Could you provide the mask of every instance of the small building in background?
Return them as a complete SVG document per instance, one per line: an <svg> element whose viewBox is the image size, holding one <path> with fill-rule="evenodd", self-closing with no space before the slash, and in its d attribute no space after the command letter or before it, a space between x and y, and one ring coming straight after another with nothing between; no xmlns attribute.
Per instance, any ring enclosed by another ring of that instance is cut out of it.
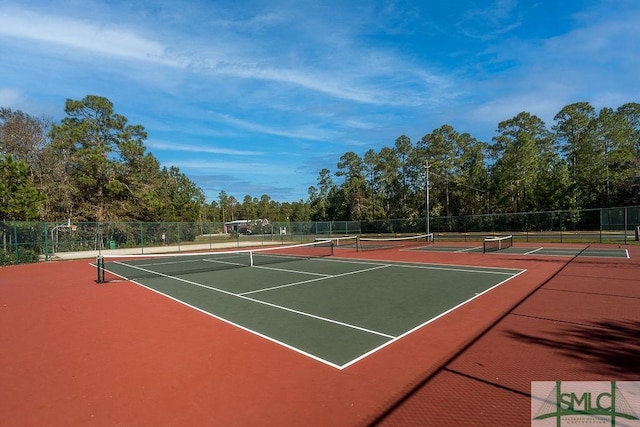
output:
<svg viewBox="0 0 640 427"><path fill-rule="evenodd" d="M233 233L246 234L251 234L250 225L251 227L251 220L233 220L235 221L225 222L224 225L224 232L227 234Z"/></svg>

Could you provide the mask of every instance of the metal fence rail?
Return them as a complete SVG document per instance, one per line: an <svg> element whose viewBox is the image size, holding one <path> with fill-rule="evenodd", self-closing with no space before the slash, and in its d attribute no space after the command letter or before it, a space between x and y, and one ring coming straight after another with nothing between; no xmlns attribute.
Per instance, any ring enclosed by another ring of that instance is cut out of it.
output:
<svg viewBox="0 0 640 427"><path fill-rule="evenodd" d="M242 233L225 233L224 222L175 223L159 222L74 222L70 221L50 222L0 222L0 265L35 262L43 259L48 260L60 253L82 251L97 251L127 248L136 248L143 254L146 248L167 246L181 250L195 244L212 248L222 243L240 246L250 243L254 245L309 241L317 237L356 235L377 235L394 236L426 232L427 218L412 218L365 221L282 222L255 221ZM517 241L628 243L637 239L640 232L640 206L629 207L541 212L473 215L429 218L430 230L438 240L477 240L489 235L512 234Z"/></svg>

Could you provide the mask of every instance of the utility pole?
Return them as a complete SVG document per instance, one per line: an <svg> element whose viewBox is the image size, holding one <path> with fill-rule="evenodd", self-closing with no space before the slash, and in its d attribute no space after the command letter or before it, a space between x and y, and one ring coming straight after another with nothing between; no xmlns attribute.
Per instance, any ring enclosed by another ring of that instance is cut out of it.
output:
<svg viewBox="0 0 640 427"><path fill-rule="evenodd" d="M426 181L425 185L426 189L425 206L426 210L426 234L430 234L430 211L429 213L430 207L430 189L429 172L430 166L428 160L425 163L426 177Z"/></svg>

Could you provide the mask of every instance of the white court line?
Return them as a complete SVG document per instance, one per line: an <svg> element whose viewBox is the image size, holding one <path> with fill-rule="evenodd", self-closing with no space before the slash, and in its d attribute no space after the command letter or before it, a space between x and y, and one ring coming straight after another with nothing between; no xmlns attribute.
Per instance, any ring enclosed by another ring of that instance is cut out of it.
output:
<svg viewBox="0 0 640 427"><path fill-rule="evenodd" d="M536 249L531 251L525 252L524 255L527 255L532 254L539 251L545 249L542 247L540 247Z"/></svg>
<svg viewBox="0 0 640 427"><path fill-rule="evenodd" d="M123 279L122 281L127 281L133 283L146 289L176 302L190 308L200 312L205 315L209 316L230 325L284 347L297 353L339 370L343 368L341 366L321 358L284 342L275 339L269 336L234 322L198 307L172 296L134 280L125 277L115 273L111 272L110 273Z"/></svg>
<svg viewBox="0 0 640 427"><path fill-rule="evenodd" d="M247 266L247 264L226 261L222 261L221 259L215 259L200 258L196 259L187 259L157 262L138 264L136 265L143 267L162 265L170 265L186 263L203 262L217 263L238 266ZM225 257L228 259L233 257ZM132 264L125 264L130 266Z"/></svg>
<svg viewBox="0 0 640 427"><path fill-rule="evenodd" d="M481 270L477 270L472 268L459 268L443 267L429 266L411 265L393 264L389 264L396 267L405 268L413 268L435 270L439 270L456 272L477 273L487 274L508 275L518 274L524 270L520 270L512 269L511 271L507 271L489 270L485 268Z"/></svg>
<svg viewBox="0 0 640 427"><path fill-rule="evenodd" d="M456 251L453 252L455 253L462 253L471 251L479 249L481 249L484 247L479 246L477 247L468 248Z"/></svg>
<svg viewBox="0 0 640 427"><path fill-rule="evenodd" d="M260 300L248 297L244 295L235 293L203 284L178 277L145 269L140 267L127 264L117 261L113 262L122 265L160 276L183 282L189 284L215 291L231 296L290 312L315 319L324 321L353 329L388 338L394 338L394 336L380 332L342 322L308 313ZM325 280L328 278L318 278L316 279L312 279L309 281Z"/></svg>
<svg viewBox="0 0 640 427"><path fill-rule="evenodd" d="M468 265L461 265L435 264L405 261L395 261L385 264L381 264L381 262L367 262L363 260L344 258L333 258L331 259L318 259L317 262L335 262L350 263L366 265L387 265L396 267L407 268L427 269L450 271L473 272L488 274L516 274L522 271L521 269L494 267L484 267Z"/></svg>
<svg viewBox="0 0 640 427"><path fill-rule="evenodd" d="M153 274L225 294L234 297L319 320L389 339L385 343L342 365L336 364L269 336L231 321L155 289L131 279L126 280L150 290L226 323L263 338L324 364L340 370L344 369L400 339L427 325L484 294L521 274L527 270L515 270L511 273L478 269L459 269L444 267L437 267L433 265L423 267L412 264L385 264L344 260L340 260L340 262L356 263L375 266L368 269L355 271L334 276L323 277L281 286L282 287L316 281L394 266L401 267L427 268L441 270L480 273L509 274L510 277L440 314L405 332L398 336L387 334L339 321L252 298L178 277L176 277L116 261L114 263L126 266ZM115 273L109 272L115 275L126 278Z"/></svg>
<svg viewBox="0 0 640 427"><path fill-rule="evenodd" d="M240 266L248 266L247 264L224 261L213 259L202 259L197 261L202 261L212 263L223 264L227 265Z"/></svg>
<svg viewBox="0 0 640 427"><path fill-rule="evenodd" d="M354 274L358 274L364 272L385 268L392 265L379 265L379 266L367 269L344 273L336 275L329 276L297 282L262 289L236 294L241 296L263 292L278 289L294 286L327 279L341 277Z"/></svg>
<svg viewBox="0 0 640 427"><path fill-rule="evenodd" d="M340 369L344 369L352 365L370 355L399 340L412 333L459 308L473 300L496 288L501 285L525 272L527 270L521 270L520 272L479 293L455 306L445 311L415 327L396 337L390 341L386 342L378 347L373 349L366 353L341 366Z"/></svg>
<svg viewBox="0 0 640 427"><path fill-rule="evenodd" d="M286 269L264 266L257 266L255 265L252 267L268 270L278 271L285 272L302 274L318 276L327 277L332 277L332 275L312 272L303 271Z"/></svg>

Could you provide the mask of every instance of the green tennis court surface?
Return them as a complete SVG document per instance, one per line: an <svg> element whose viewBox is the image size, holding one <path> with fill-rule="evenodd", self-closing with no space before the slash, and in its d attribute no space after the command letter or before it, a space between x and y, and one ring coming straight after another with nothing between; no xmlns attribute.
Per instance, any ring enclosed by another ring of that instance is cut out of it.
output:
<svg viewBox="0 0 640 427"><path fill-rule="evenodd" d="M628 250L624 249L578 248L530 247L532 246L525 247L513 246L508 248L499 250L494 252L488 252L488 255L492 253L522 255L566 256L592 257L607 258L629 258ZM445 244L435 244L437 245L418 247L412 250L439 252L466 253L483 253L483 248L482 244L473 246L449 246Z"/></svg>
<svg viewBox="0 0 640 427"><path fill-rule="evenodd" d="M141 259L105 262L105 270L110 277L132 278L138 284L255 334L334 367L341 369L386 346L463 304L520 274L524 270L437 265L394 263L339 259L328 257L284 261L271 265L262 265L206 271L196 265L221 263L213 254L202 254L187 261L193 265L188 269L181 270L184 259ZM230 264L229 258L222 258L223 263Z"/></svg>

